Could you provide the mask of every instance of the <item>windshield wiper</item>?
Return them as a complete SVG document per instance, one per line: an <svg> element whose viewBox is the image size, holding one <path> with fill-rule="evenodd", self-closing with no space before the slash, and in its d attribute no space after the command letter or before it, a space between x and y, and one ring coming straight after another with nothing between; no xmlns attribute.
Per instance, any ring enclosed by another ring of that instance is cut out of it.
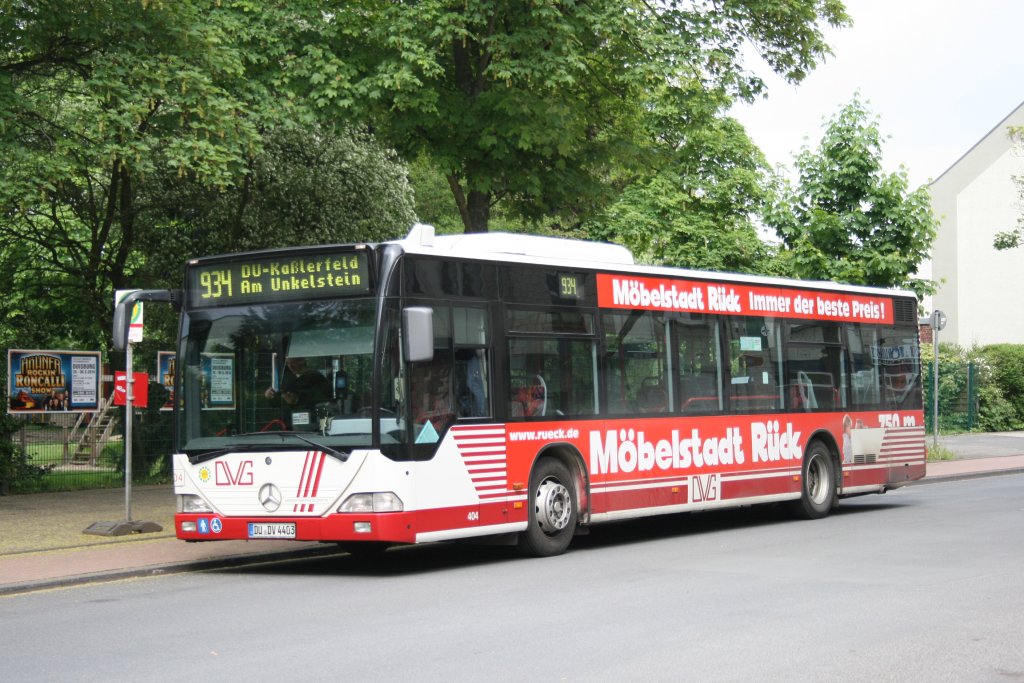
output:
<svg viewBox="0 0 1024 683"><path fill-rule="evenodd" d="M215 449L188 456L191 464L196 464L210 460L239 450L239 446L234 446ZM280 444L253 444L245 446L247 450L259 450L276 449L280 448Z"/></svg>
<svg viewBox="0 0 1024 683"><path fill-rule="evenodd" d="M324 452L337 458L343 462L348 461L349 454L338 450L324 444L319 443L303 435L303 433L294 431L279 431L272 434L276 434L292 436Z"/></svg>
<svg viewBox="0 0 1024 683"><path fill-rule="evenodd" d="M234 437L251 437L256 436L265 437L270 436L293 437L344 462L348 460L350 454L336 449L325 444L319 443L307 437L303 433L294 431L276 431L272 432L252 432L230 435ZM238 445L231 447L221 448L189 456L190 463L197 464L240 450L243 446ZM244 444L245 450L263 450L280 448L280 444L260 443Z"/></svg>

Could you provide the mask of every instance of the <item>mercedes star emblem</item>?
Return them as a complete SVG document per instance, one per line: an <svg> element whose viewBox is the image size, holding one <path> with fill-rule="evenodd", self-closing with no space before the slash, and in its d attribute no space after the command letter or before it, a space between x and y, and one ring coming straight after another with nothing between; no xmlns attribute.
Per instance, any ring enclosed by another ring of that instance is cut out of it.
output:
<svg viewBox="0 0 1024 683"><path fill-rule="evenodd" d="M280 507L282 500L282 495L280 489L272 483L262 485L258 492L258 498L261 505L269 512L274 512Z"/></svg>

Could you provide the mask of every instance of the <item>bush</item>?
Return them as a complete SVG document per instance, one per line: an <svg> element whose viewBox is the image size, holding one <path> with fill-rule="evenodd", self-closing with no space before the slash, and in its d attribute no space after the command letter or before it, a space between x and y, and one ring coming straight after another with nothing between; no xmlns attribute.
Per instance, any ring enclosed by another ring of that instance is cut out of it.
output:
<svg viewBox="0 0 1024 683"><path fill-rule="evenodd" d="M1005 431L1024 429L1024 345L1001 344L967 349L954 344L939 344L939 411L940 429L945 432L962 430ZM933 349L930 345L922 345L922 354L925 385L926 419L931 420L932 365Z"/></svg>
<svg viewBox="0 0 1024 683"><path fill-rule="evenodd" d="M31 464L29 455L19 446L15 445L14 438L21 426L20 421L3 412L0 416L0 495L5 495L11 493L28 493L38 491L44 476L52 469L52 465L43 467Z"/></svg>
<svg viewBox="0 0 1024 683"><path fill-rule="evenodd" d="M979 416L978 427L980 431L989 432L1012 431L1024 428L1024 423L1020 419L1012 403L1005 397L1001 388L995 383L990 381L981 386L979 393Z"/></svg>
<svg viewBox="0 0 1024 683"><path fill-rule="evenodd" d="M1000 397L1011 405L1015 414L1015 420L1014 425L1003 429L1019 429L1024 427L1024 345L1012 344L998 344L985 347L980 351L990 369L991 379L1000 391Z"/></svg>

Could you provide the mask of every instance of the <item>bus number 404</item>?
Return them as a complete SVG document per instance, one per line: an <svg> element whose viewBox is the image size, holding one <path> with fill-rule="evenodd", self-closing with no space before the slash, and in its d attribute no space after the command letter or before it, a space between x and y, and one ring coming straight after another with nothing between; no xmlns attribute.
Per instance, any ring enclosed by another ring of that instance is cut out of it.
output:
<svg viewBox="0 0 1024 683"><path fill-rule="evenodd" d="M719 500L720 488L717 474L691 476L689 480L689 502L694 503L715 501Z"/></svg>

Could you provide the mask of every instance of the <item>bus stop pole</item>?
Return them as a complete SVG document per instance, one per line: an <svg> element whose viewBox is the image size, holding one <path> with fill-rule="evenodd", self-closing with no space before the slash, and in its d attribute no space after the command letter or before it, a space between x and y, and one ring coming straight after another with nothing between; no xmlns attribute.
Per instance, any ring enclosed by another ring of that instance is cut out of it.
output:
<svg viewBox="0 0 1024 683"><path fill-rule="evenodd" d="M159 532L163 530L162 526L154 522L132 520L132 465L133 387L134 383L133 360L133 348L131 342L126 342L125 347L126 360L125 383L125 443L124 447L125 461L125 519L114 522L95 522L82 531L87 534L106 536L119 536L137 533Z"/></svg>
<svg viewBox="0 0 1024 683"><path fill-rule="evenodd" d="M131 524L132 518L131 504L132 490L132 435L133 413L133 387L134 383L132 343L130 341L126 346L126 370L125 383L126 391L125 414L125 444L124 448L125 456L125 521Z"/></svg>
<svg viewBox="0 0 1024 683"><path fill-rule="evenodd" d="M933 333L933 445L936 450L938 449L938 443L939 425L938 421L939 395L939 381L938 377L939 371L939 345L938 330L933 326L932 335Z"/></svg>

